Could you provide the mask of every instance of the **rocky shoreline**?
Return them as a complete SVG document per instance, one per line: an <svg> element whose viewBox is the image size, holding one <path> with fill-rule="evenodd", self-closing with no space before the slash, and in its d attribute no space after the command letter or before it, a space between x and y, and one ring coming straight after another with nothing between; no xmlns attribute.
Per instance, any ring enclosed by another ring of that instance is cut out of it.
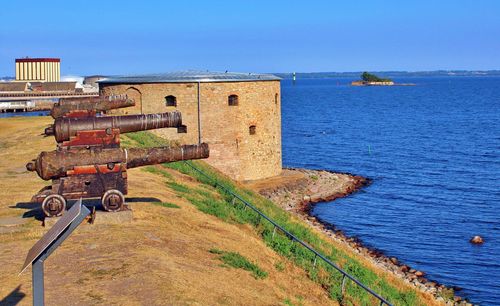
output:
<svg viewBox="0 0 500 306"><path fill-rule="evenodd" d="M461 289L457 287L448 287L426 278L425 272L414 269L400 262L397 258L384 255L381 251L367 247L356 237L349 237L333 225L327 223L309 214L315 203L330 201L347 196L357 191L364 186L370 184L370 179L346 173L336 173L323 170L316 170L288 168L284 170L283 179L271 181L250 186L257 190L262 195L268 198L285 209L294 213L307 223L316 228L332 239L348 247L355 253L359 254L368 259L375 265L391 273L405 282L424 292L433 295L437 301L450 305L473 305L469 302L454 293Z"/></svg>

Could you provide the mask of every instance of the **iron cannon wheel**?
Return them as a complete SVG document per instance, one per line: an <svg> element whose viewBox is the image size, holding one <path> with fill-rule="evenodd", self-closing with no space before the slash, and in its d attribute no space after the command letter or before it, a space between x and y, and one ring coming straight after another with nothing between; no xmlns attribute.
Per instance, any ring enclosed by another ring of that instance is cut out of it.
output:
<svg viewBox="0 0 500 306"><path fill-rule="evenodd" d="M66 208L66 201L64 197L58 194L50 194L43 200L42 205L42 209L44 213L47 217L52 217L59 216L63 214Z"/></svg>
<svg viewBox="0 0 500 306"><path fill-rule="evenodd" d="M102 204L105 210L107 211L111 211L113 212L121 210L125 202L125 199L123 194L118 190L113 189L111 190L106 191L102 198Z"/></svg>

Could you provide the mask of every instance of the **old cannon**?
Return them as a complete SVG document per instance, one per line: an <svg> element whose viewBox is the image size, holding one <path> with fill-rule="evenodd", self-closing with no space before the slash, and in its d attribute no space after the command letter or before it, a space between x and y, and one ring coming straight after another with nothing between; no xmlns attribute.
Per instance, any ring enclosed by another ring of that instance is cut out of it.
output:
<svg viewBox="0 0 500 306"><path fill-rule="evenodd" d="M165 113L135 115L96 117L81 118L65 117L55 119L54 124L45 129L45 136L54 136L60 148L96 146L111 147L119 147L119 134L133 132L163 128L169 128L180 127L182 124L182 117L180 112L167 112Z"/></svg>
<svg viewBox="0 0 500 306"><path fill-rule="evenodd" d="M106 211L117 211L122 209L125 201L124 196L127 192L127 169L143 166L185 160L207 158L209 154L208 144L203 143L198 145L186 145L175 147L133 148L124 149L120 148L82 148L67 150L59 150L41 153L36 159L28 163L25 167L30 171L35 171L43 180L52 180L52 185L44 188L33 197L32 201L42 203L42 210L46 216L57 216L62 214L66 207L66 200L69 199L101 197L101 202Z"/></svg>
<svg viewBox="0 0 500 306"><path fill-rule="evenodd" d="M54 124L45 129L45 136L54 136L58 146L55 151L43 152L34 160L26 165L28 171L36 171L43 180L52 180L52 184L42 189L31 200L41 204L45 216L57 216L63 213L68 199L87 198L100 198L104 209L108 211L117 211L125 208L124 197L127 192L127 168L132 168L182 160L206 158L209 156L208 144L187 145L176 147L138 148L120 149L120 134L163 128L178 128L183 124L180 112L117 116L100 116L103 111L134 105L133 101L124 96L75 99L63 99L53 107L51 114L55 119Z"/></svg>
<svg viewBox="0 0 500 306"><path fill-rule="evenodd" d="M118 96L98 97L70 98L62 99L53 106L50 113L54 119L65 117L81 118L88 117L94 117L98 114L109 110L134 106L135 104L134 100L130 99L125 95L116 95Z"/></svg>

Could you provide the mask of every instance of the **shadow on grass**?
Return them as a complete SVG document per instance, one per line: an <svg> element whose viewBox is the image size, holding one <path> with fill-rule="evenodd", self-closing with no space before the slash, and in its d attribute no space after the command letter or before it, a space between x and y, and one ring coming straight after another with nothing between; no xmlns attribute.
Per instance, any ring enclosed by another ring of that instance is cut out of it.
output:
<svg viewBox="0 0 500 306"><path fill-rule="evenodd" d="M126 202L130 203L147 202L149 203L154 202L162 202L161 200L153 197L133 197L129 198L126 198Z"/></svg>
<svg viewBox="0 0 500 306"><path fill-rule="evenodd" d="M32 202L19 202L9 208L23 209L28 210L22 214L22 218L33 218L42 222L45 217L41 209L41 204ZM153 197L126 197L126 203L142 203L140 202L152 203L161 202L161 200ZM100 198L91 198L82 200L83 205L89 208L95 207L96 210L104 210ZM71 208L71 207L77 200L68 200L67 209Z"/></svg>
<svg viewBox="0 0 500 306"><path fill-rule="evenodd" d="M22 299L27 295L19 289L21 289L21 285L19 285L6 296L2 299L0 301L0 305L3 305L10 306L19 304Z"/></svg>
<svg viewBox="0 0 500 306"><path fill-rule="evenodd" d="M40 221L43 221L44 217L40 204L31 202L19 202L12 206L9 206L9 208L25 209L27 211L23 213L22 217L25 218L33 218Z"/></svg>

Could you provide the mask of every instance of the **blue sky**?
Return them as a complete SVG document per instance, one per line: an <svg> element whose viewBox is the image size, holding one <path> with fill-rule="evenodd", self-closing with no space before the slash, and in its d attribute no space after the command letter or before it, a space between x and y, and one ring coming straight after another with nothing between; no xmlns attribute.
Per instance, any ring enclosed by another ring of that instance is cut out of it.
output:
<svg viewBox="0 0 500 306"><path fill-rule="evenodd" d="M479 70L500 69L500 1L494 0L385 1L381 0L333 1L259 1L179 1L92 1L36 1L24 0L20 1L5 1L0 8L0 76L14 74L14 59L18 57L60 57L62 61L62 74L69 75L150 73L190 69L243 71L252 72L281 72L405 70L413 71L447 69L464 69Z"/></svg>

